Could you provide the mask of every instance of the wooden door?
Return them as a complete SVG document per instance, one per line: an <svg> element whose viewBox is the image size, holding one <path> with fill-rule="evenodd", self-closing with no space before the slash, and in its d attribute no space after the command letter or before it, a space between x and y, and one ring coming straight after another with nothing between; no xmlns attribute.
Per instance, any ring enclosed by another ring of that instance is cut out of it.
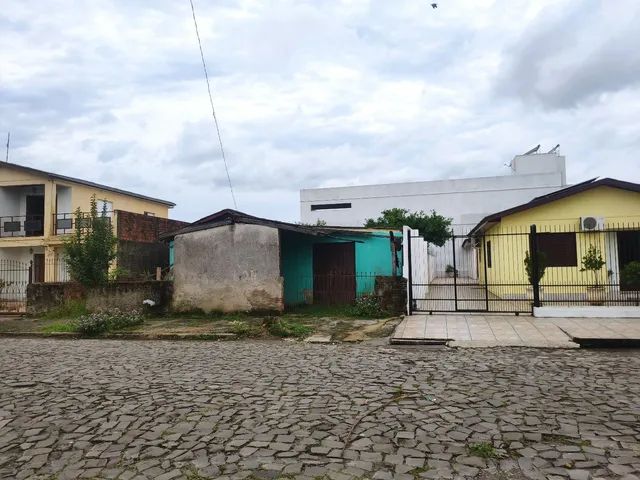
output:
<svg viewBox="0 0 640 480"><path fill-rule="evenodd" d="M32 283L40 283L44 282L45 278L45 254L34 254L33 257Z"/></svg>
<svg viewBox="0 0 640 480"><path fill-rule="evenodd" d="M640 261L640 231L618 231L617 234L619 271L622 273L625 266L629 263L635 261ZM625 284L623 279L621 278L620 287L622 291L634 289L630 286Z"/></svg>
<svg viewBox="0 0 640 480"><path fill-rule="evenodd" d="M313 286L314 304L332 305L339 304L349 304L354 302L356 294L355 259L355 245L352 241L343 243L329 243L313 244L313 269L314 281Z"/></svg>

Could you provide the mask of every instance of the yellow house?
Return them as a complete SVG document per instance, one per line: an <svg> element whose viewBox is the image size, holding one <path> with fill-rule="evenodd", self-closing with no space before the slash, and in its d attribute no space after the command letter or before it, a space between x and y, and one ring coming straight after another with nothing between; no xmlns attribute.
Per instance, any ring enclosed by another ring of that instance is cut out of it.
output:
<svg viewBox="0 0 640 480"><path fill-rule="evenodd" d="M631 261L640 261L640 184L606 178L591 180L536 198L529 202L485 217L470 233L476 252L479 281L487 286L491 294L499 298L516 299L530 298L531 292L525 268L525 257L531 247L529 234L531 225L536 225L538 249L542 254L546 268L540 283L545 304L561 303L574 300L584 301L591 287L598 285L606 299L613 303L625 301L629 289L621 276L622 269ZM598 271L583 271L583 259L591 247L605 263Z"/></svg>
<svg viewBox="0 0 640 480"><path fill-rule="evenodd" d="M20 269L16 265L32 264L31 281L63 281L60 262L64 237L74 231L75 225L74 212L78 209L89 213L91 196L96 195L99 212L104 208L114 225L114 231L118 231L118 212L138 214L168 219L168 212L175 204L168 201L150 197L87 181L10 163L0 163L0 261L4 266L0 266L0 287L24 282L21 280L6 280L12 269Z"/></svg>

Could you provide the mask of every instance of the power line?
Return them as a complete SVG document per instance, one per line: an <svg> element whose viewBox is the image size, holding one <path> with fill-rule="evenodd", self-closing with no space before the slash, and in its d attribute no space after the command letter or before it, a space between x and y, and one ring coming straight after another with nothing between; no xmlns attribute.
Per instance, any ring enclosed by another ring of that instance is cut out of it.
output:
<svg viewBox="0 0 640 480"><path fill-rule="evenodd" d="M222 157L229 185L234 206L237 210L237 203L233 189L228 167L218 122L213 102L208 73L202 47L201 39L199 33L193 1L194 0L189 0L191 7L194 24L204 71L211 108L214 122L220 147Z"/></svg>

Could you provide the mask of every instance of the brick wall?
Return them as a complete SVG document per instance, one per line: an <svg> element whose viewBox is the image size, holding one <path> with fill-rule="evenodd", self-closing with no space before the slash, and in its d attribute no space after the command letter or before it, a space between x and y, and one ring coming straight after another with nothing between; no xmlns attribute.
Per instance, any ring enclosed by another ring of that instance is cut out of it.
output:
<svg viewBox="0 0 640 480"><path fill-rule="evenodd" d="M152 243L158 241L158 237L162 234L175 231L190 224L187 222L124 211L117 209L117 239L122 240L135 242Z"/></svg>
<svg viewBox="0 0 640 480"><path fill-rule="evenodd" d="M375 279L375 294L380 300L381 305L383 309L392 313L397 314L405 313L407 300L407 283L406 279L402 277L384 276L377 276Z"/></svg>

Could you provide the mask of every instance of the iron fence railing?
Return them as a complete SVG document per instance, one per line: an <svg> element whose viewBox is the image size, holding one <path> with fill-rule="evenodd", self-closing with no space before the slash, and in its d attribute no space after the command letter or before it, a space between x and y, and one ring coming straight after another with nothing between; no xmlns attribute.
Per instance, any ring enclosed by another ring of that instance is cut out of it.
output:
<svg viewBox="0 0 640 480"><path fill-rule="evenodd" d="M42 236L44 235L44 215L20 215L16 216L4 216L0 217L0 237L19 237Z"/></svg>
<svg viewBox="0 0 640 480"><path fill-rule="evenodd" d="M374 293L376 277L381 275L380 273L368 272L358 272L354 274L336 272L331 274L285 275L284 280L285 302L290 305L310 304L321 305L341 305L352 304L357 298Z"/></svg>
<svg viewBox="0 0 640 480"><path fill-rule="evenodd" d="M89 228L91 225L91 213L87 212L82 212L78 217L78 213L58 213L54 214L53 227L55 235L60 235L71 234L78 228ZM111 222L112 220L113 212L105 212L105 213L100 212L97 220Z"/></svg>
<svg viewBox="0 0 640 480"><path fill-rule="evenodd" d="M14 215L0 217L0 237L36 237L45 235L45 215ZM77 227L86 228L90 226L91 222L91 214L87 212L82 212L79 217L74 213L59 213L53 214L52 235L63 235L73 233ZM99 220L112 221L113 212L106 212L106 214L99 213Z"/></svg>
<svg viewBox="0 0 640 480"><path fill-rule="evenodd" d="M441 247L426 245L426 254L420 257L414 254L414 260L409 262L409 303L412 311L438 312L473 311L527 313L537 306L640 306L640 279L633 280L632 270L640 269L640 224L608 223L588 231L572 225L534 225L527 229L502 227L471 235L454 235ZM418 236L410 231L405 241L411 251L411 241L418 243ZM411 270L423 272L418 281L411 279Z"/></svg>

